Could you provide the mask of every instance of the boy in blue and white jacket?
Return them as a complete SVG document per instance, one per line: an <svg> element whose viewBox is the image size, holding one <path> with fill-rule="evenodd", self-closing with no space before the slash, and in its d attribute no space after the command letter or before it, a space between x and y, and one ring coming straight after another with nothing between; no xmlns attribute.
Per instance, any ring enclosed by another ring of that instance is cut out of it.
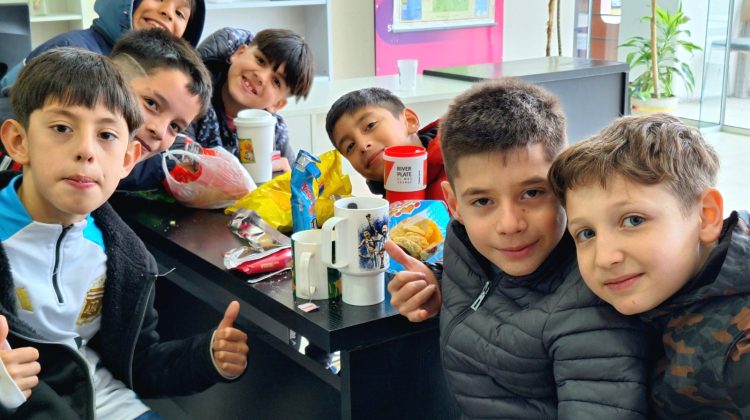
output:
<svg viewBox="0 0 750 420"><path fill-rule="evenodd" d="M140 143L132 141L132 134L143 121L136 101L126 81L108 58L81 49L63 48L50 50L31 60L21 73L10 100L18 120L5 120L0 131L4 145L13 159L23 165L23 174L0 173L0 376L0 417L99 418L158 418L139 398L198 392L219 381L226 381L240 376L246 368L247 335L232 327L240 306L232 302L216 330L184 340L161 342L155 330L158 318L153 306L157 264L141 242L106 202L122 177L127 175L140 155Z"/></svg>

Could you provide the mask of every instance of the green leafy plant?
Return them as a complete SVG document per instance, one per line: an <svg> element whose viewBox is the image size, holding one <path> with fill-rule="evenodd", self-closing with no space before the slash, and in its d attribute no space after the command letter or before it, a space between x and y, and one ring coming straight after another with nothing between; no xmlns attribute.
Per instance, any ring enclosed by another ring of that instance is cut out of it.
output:
<svg viewBox="0 0 750 420"><path fill-rule="evenodd" d="M681 2L676 12L672 13L655 5L657 0L652 0L652 15L643 17L641 21L651 21L651 37L633 36L618 47L636 49L626 55L626 61L631 71L643 71L628 85L631 96L644 100L651 98L668 97L673 96L673 82L677 79L681 79L687 91L691 93L695 85L694 75L689 64L679 59L678 54L682 49L688 53L700 51L701 47L687 40L691 35L689 30L682 29L682 25L690 20L683 12Z"/></svg>

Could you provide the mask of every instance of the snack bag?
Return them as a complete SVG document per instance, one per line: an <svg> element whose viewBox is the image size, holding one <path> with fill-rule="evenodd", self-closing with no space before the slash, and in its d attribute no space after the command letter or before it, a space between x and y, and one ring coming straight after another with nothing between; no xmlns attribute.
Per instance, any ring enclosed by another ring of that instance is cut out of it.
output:
<svg viewBox="0 0 750 420"><path fill-rule="evenodd" d="M162 165L165 175L164 185L168 192L179 202L190 207L208 209L223 208L229 206L236 200L256 188L255 183L236 157L221 147L206 149L184 136L184 148L169 149L163 153ZM170 171L168 159L176 162Z"/></svg>
<svg viewBox="0 0 750 420"><path fill-rule="evenodd" d="M447 227L451 217L444 202L440 200L408 200L391 203L390 208L390 238L410 255L424 262L438 262L443 260L443 245ZM387 272L396 273L404 269L402 265L391 258Z"/></svg>
<svg viewBox="0 0 750 420"><path fill-rule="evenodd" d="M281 232L288 233L292 232L293 224L291 206L291 173L285 173L265 183L226 209L225 213L230 214L242 208L252 209L256 212L270 225ZM327 219L333 216L333 204L336 199L351 196L351 184L348 175L343 174L342 169L341 157L335 149L317 156L321 163L315 163L322 174L312 182L312 193L316 196L315 205L315 215L318 225L322 225Z"/></svg>
<svg viewBox="0 0 750 420"><path fill-rule="evenodd" d="M321 172L316 163L322 162L317 158L304 150L300 150L292 168L291 178L291 207L293 227L294 232L311 229L317 229L318 227L315 211L315 204L318 194L314 194L314 182L321 176Z"/></svg>

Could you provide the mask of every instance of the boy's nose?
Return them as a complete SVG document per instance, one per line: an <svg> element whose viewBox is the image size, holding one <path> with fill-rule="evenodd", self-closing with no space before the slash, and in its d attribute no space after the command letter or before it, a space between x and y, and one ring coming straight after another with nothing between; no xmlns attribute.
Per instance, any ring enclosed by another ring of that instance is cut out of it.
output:
<svg viewBox="0 0 750 420"><path fill-rule="evenodd" d="M174 8L172 4L172 2L163 2L161 7L160 8L160 12L162 15L166 17L170 20L172 20L174 16Z"/></svg>
<svg viewBox="0 0 750 420"><path fill-rule="evenodd" d="M496 231L502 235L510 235L522 232L528 227L525 219L521 214L524 213L511 204L499 206L499 213L496 225Z"/></svg>
<svg viewBox="0 0 750 420"><path fill-rule="evenodd" d="M614 244L617 242L605 236L603 238L599 232L597 234L595 246L595 263L598 267L607 268L622 262L624 258L624 253Z"/></svg>
<svg viewBox="0 0 750 420"><path fill-rule="evenodd" d="M76 161L82 161L91 162L94 158L94 144L96 140L95 136L87 135L82 135L77 144L78 148L76 155Z"/></svg>

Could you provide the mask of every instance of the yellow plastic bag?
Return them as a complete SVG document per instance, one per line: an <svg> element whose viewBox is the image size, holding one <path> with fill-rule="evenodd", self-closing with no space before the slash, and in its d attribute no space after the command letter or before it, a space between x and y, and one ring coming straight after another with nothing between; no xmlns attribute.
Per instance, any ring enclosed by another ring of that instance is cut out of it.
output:
<svg viewBox="0 0 750 420"><path fill-rule="evenodd" d="M279 231L287 233L292 231L290 173L285 173L260 186L249 194L239 200L225 210L225 214L231 214L241 208L245 208L253 210L261 216L264 221ZM326 220L333 216L333 204L336 199L351 196L351 183L348 175L343 174L340 154L335 149L319 155L321 162L317 164L322 174L313 184L313 189L316 195L315 208L318 224L322 225Z"/></svg>

